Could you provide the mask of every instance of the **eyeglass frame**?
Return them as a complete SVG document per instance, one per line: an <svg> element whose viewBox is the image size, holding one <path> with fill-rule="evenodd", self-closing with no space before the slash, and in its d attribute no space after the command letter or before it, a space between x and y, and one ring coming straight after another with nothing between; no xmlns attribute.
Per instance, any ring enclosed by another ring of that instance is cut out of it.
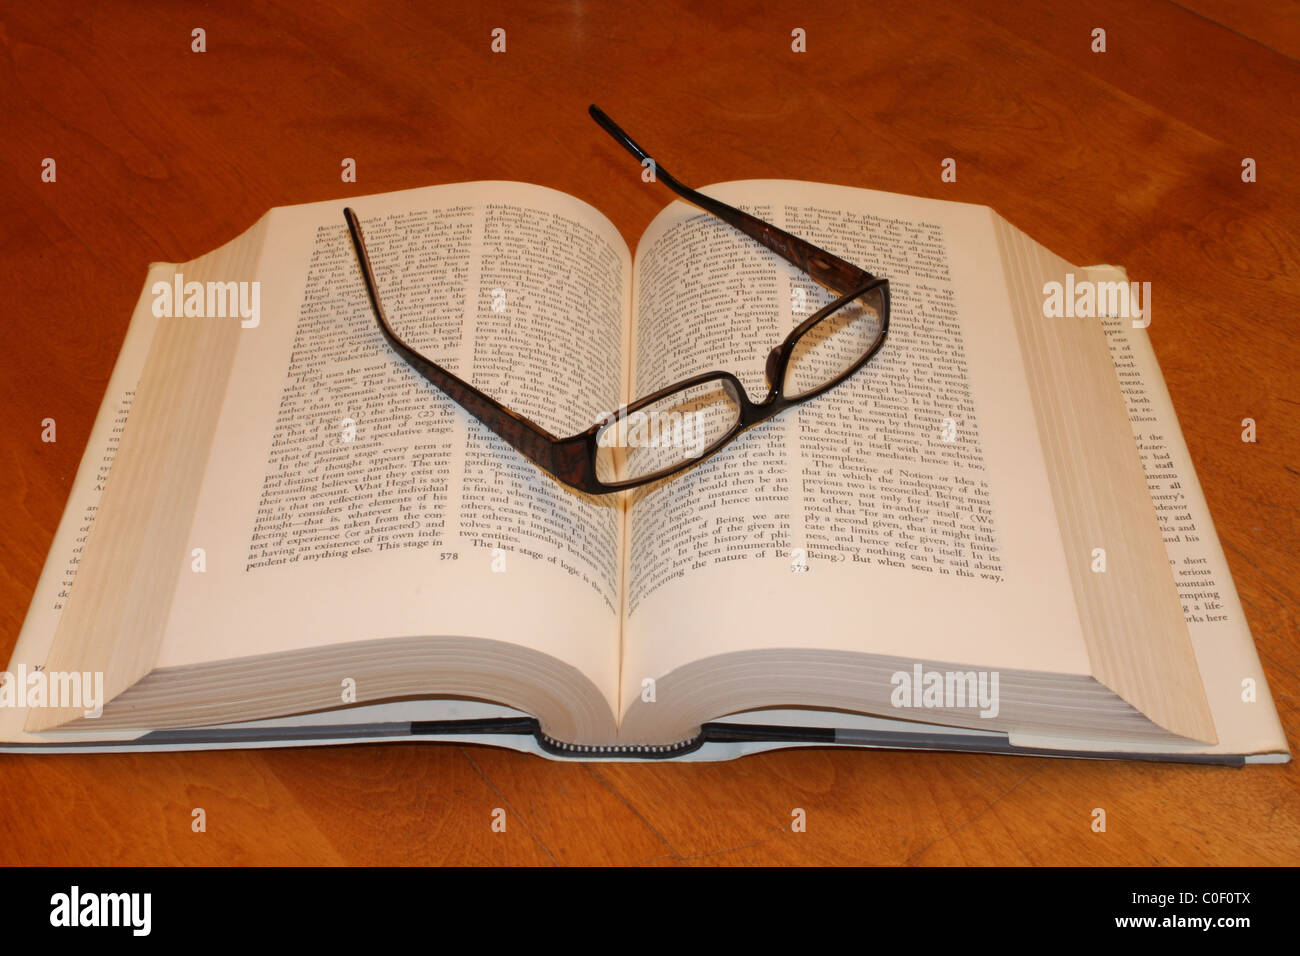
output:
<svg viewBox="0 0 1300 956"><path fill-rule="evenodd" d="M845 381L863 367L883 346L889 329L889 280L879 277L743 211L685 186L653 160L655 178L686 200L697 205L774 252L840 297L798 324L768 355L764 369L769 391L761 402L752 402L737 376L719 369L686 378L632 402L579 434L562 439L482 392L412 348L391 327L381 301L359 218L350 207L343 210L373 312L388 343L407 363L511 447L555 479L578 491L598 495L624 491L664 479L694 466L711 457L745 431L791 407L814 399ZM739 406L736 424L697 455L641 477L610 483L597 477L598 436L605 428L673 394L713 381L725 381L733 390ZM875 341L860 359L823 385L790 399L784 395L784 380L795 346L804 333L845 305L880 288L880 330ZM641 162L651 157L593 103L588 110L593 119Z"/></svg>

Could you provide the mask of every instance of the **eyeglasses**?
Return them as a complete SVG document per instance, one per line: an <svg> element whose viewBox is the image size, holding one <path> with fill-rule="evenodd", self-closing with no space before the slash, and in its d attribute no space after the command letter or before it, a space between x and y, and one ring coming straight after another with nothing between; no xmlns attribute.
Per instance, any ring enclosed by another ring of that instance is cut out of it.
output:
<svg viewBox="0 0 1300 956"><path fill-rule="evenodd" d="M655 161L655 178L680 195L770 249L839 297L797 325L767 356L765 368L768 391L762 402L753 402L734 373L715 371L689 377L629 404L580 434L562 439L503 405L413 349L396 334L386 317L358 218L350 207L344 212L374 314L389 345L417 371L518 452L559 481L584 493L603 494L633 488L673 475L707 459L747 429L830 390L858 371L882 347L888 331L890 298L888 282L762 220L683 185ZM594 104L588 109L594 120L641 162L651 157Z"/></svg>

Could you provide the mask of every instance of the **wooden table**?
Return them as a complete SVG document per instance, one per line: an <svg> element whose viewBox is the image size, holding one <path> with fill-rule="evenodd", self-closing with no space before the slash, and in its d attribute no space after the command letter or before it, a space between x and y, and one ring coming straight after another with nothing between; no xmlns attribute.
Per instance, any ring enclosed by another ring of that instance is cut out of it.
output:
<svg viewBox="0 0 1300 956"><path fill-rule="evenodd" d="M211 4L101 5L88 13L17 3L0 17L5 319L0 381L0 546L3 550L0 654L9 657L149 261L186 261L240 233L270 206L462 180L515 179L555 186L601 207L633 242L666 198L634 186L584 109L598 101L648 144L671 144L675 172L696 183L749 178L807 179L988 204L1070 262L1119 262L1157 290L1153 340L1294 750L1297 713L1297 546L1300 167L1300 19L1295 2L1085 0L1060 10L1004 0L966 6L873 2L837 14L803 2L738 5L555 3L524 12L478 4L324 3L305 13L266 3L239 14ZM0 758L0 864L186 863L1143 864L1295 863L1300 857L1300 771L1296 765L1234 769L908 752L788 751L705 765L555 763L506 751L445 745L373 745L258 752ZM340 183L341 158L357 158L358 184ZM1258 444L1240 441L1242 418L1257 420ZM191 808L206 808L207 833L191 833ZM58 421L57 444L39 441L44 417ZM1092 808L1107 809L1107 833L1090 832ZM57 158L57 183L41 182L42 158ZM957 159L957 182L940 182L942 158ZM794 807L807 810L807 833L790 832ZM491 832L493 808L507 809L507 833ZM493 28L506 29L506 53L491 52ZM1093 28L1106 29L1106 53L1091 52ZM1242 183L1244 157L1256 160L1258 182ZM206 30L206 53L191 52L193 28ZM792 52L793 29L806 30L807 53Z"/></svg>

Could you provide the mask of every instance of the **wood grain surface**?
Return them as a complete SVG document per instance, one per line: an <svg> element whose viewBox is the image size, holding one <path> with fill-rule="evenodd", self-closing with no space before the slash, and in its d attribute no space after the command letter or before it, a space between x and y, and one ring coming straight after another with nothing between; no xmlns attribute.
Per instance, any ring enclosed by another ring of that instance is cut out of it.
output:
<svg viewBox="0 0 1300 956"><path fill-rule="evenodd" d="M587 118L586 105L598 102L688 184L748 178L805 179L988 204L1072 263L1116 262L1154 286L1152 338L1293 748L1297 747L1297 555L1300 154L1300 10L1295 2L1089 0L1040 7L1022 0L956 5L903 2L862 4L334 3L315 4L4 4L0 27L3 349L0 353L0 655L9 658L149 262L195 258L241 232L271 206L464 180L515 179L556 187L602 208L631 243L670 197L640 184L635 164ZM1238 769L907 752L796 750L716 764L569 764L485 748L396 744L313 749L183 754L0 757L0 864L510 863L515 864L1279 864L1300 862L1300 770L1294 765ZM340 182L342 158L357 159L357 183ZM42 158L57 158L57 183L41 182ZM957 182L940 182L942 158L957 159ZM1257 420L1258 443L1241 442L1242 418ZM1092 28L1107 30L1107 52L1090 52ZM206 809L207 833L190 831L192 808ZM1107 833L1090 831L1094 807L1107 809ZM39 440L45 417L57 419L58 442ZM1242 158L1257 161L1258 182L1242 183ZM207 52L190 52L193 28L206 29ZM807 811L807 833L790 832L793 809ZM506 29L506 53L489 50L494 27ZM807 53L791 51L793 29L806 30ZM490 829L494 808L507 810L506 833Z"/></svg>

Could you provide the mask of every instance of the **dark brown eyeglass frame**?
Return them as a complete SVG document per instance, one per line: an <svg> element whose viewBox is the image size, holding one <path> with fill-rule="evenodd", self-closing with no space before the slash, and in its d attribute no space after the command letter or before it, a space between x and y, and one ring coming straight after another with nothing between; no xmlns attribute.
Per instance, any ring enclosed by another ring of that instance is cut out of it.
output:
<svg viewBox="0 0 1300 956"><path fill-rule="evenodd" d="M348 207L344 212L373 312L388 343L403 359L506 443L556 479L585 493L602 494L638 487L685 470L709 458L744 431L794 406L815 398L846 380L867 363L884 344L889 324L889 283L842 259L745 212L683 185L655 162L654 176L680 196L709 212L782 257L840 297L801 322L768 354L765 369L769 392L761 402L752 402L736 375L720 370L689 377L632 402L609 418L579 434L562 439L485 394L416 351L398 336L386 319L358 216ZM622 482L602 482L597 476L597 438L607 424L692 386L721 379L732 387L740 405L736 425L697 455L659 471ZM859 360L822 386L790 399L784 395L784 379L796 343L807 330L851 301L880 289L881 327L874 343ZM641 162L651 157L595 105L588 108L594 120Z"/></svg>

